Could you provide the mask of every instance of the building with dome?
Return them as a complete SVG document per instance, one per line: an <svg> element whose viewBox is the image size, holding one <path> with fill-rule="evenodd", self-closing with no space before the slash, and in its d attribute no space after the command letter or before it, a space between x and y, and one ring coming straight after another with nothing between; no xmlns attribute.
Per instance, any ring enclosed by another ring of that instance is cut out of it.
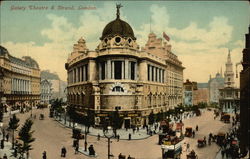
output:
<svg viewBox="0 0 250 159"><path fill-rule="evenodd" d="M119 4L117 10L116 19L107 24L104 29L100 38L100 42L95 51L89 50L86 45L86 41L81 37L76 44L74 44L72 53L69 56L65 65L68 75L68 83L67 92L68 106L76 108L78 112L86 115L87 110L93 111L96 115L96 125L100 124L114 111L119 110L119 115L124 118L123 127L129 127L132 125L142 125L148 123L148 116L151 112L155 113L164 112L182 103L183 85L183 67L181 61L179 61L176 55L171 52L171 45L169 45L160 38L157 38L155 34L151 32L148 37L148 41L145 46L140 49L132 28L128 23L120 19Z"/></svg>
<svg viewBox="0 0 250 159"><path fill-rule="evenodd" d="M13 56L9 53L7 49L1 46L0 47L0 85L1 101L3 104L7 104L9 106L23 106L21 107L33 105L39 102L40 100L40 71L38 63L35 60L28 56L25 56L20 59Z"/></svg>

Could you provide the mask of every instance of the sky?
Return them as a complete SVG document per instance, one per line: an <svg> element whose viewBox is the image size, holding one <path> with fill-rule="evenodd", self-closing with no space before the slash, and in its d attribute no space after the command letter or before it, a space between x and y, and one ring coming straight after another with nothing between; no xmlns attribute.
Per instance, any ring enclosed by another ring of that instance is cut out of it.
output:
<svg viewBox="0 0 250 159"><path fill-rule="evenodd" d="M49 70L58 74L61 79L66 81L67 75L65 68L65 64L69 55L73 49L73 44L77 42L79 38L83 37L87 41L87 46L90 50L94 50L100 42L101 35L104 28L108 23L116 18L116 4L121 3L123 7L121 9L121 19L129 23L132 28L137 39L137 43L143 47L147 40L151 25L151 31L155 33L161 39L163 31L171 38L168 43L172 45L172 52L177 55L182 62L185 68L184 73L184 79L200 82L207 82L211 74L213 78L217 72L225 71L225 63L227 58L228 50L230 49L235 72L235 64L241 61L242 57L242 51L245 46L245 34L248 33L248 27L250 23L250 13L249 2L245 1L134 1L121 1L117 2L113 1L49 1L45 2L37 1L2 1L0 13L0 44L9 50L10 54L17 57L30 56L34 58L39 64L41 70ZM241 67L240 65L237 70L240 71Z"/></svg>

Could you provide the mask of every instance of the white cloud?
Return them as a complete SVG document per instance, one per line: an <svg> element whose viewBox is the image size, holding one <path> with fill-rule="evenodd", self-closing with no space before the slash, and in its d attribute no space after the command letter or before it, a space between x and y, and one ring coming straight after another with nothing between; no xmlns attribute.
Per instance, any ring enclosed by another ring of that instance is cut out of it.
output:
<svg viewBox="0 0 250 159"><path fill-rule="evenodd" d="M153 31L160 37L162 36L162 32L165 31L171 38L172 51L178 55L183 64L186 68L184 71L184 79L188 78L193 81L204 82L208 81L209 74L215 75L216 72L220 70L221 66L224 68L227 55L227 48L224 46L233 39L231 39L233 27L229 25L226 17L218 16L207 22L207 28L198 27L197 22L193 21L188 24L185 28L180 29L169 27L170 17L167 8L157 5L153 5L150 7L151 17L151 26ZM32 42L26 43L15 43L9 42L2 44L10 50L10 53L16 56L23 55L29 47L29 55L36 59L42 70L47 69L57 72L61 79L66 80L66 71L64 67L68 55L72 50L72 46L81 37L85 38L87 43L87 47L92 50L95 49L99 42L99 37L101 36L103 28L105 27L108 22L115 19L115 7L113 2L105 2L103 8L99 8L95 10L86 11L80 16L78 24L70 23L66 17L50 14L46 17L51 21L51 27L42 29L41 34L51 40L51 42L46 43L41 46L39 46ZM137 41L140 46L144 46L149 33L150 23L145 23L133 28L137 38ZM243 42L241 41L237 41L233 44L236 46L232 51L232 59L234 63L240 61ZM129 23L124 13L121 13L121 19Z"/></svg>

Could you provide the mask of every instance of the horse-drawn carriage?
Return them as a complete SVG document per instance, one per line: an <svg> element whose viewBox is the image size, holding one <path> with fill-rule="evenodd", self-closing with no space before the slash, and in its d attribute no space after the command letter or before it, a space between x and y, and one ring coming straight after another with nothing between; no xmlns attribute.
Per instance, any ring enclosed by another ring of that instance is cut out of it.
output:
<svg viewBox="0 0 250 159"><path fill-rule="evenodd" d="M198 157L194 151L193 149L188 155L187 153L187 159L198 159Z"/></svg>
<svg viewBox="0 0 250 159"><path fill-rule="evenodd" d="M230 114L222 113L221 115L221 119L219 119L225 123L230 123Z"/></svg>
<svg viewBox="0 0 250 159"><path fill-rule="evenodd" d="M203 139L198 139L197 142L198 145L196 145L200 148L205 146L206 145L206 141Z"/></svg>
<svg viewBox="0 0 250 159"><path fill-rule="evenodd" d="M217 135L217 144L221 146L222 146L225 139L225 133L221 132L220 131Z"/></svg>
<svg viewBox="0 0 250 159"><path fill-rule="evenodd" d="M44 120L44 114L40 114L39 118L40 120Z"/></svg>
<svg viewBox="0 0 250 159"><path fill-rule="evenodd" d="M186 137L191 137L192 135L192 130L193 132L192 127L186 127L185 134Z"/></svg>

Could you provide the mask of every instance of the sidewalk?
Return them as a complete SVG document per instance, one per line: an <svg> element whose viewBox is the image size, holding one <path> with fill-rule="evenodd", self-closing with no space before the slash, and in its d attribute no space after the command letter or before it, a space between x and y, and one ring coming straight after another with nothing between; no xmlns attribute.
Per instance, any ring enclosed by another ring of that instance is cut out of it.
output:
<svg viewBox="0 0 250 159"><path fill-rule="evenodd" d="M145 139L151 137L151 135L147 134L147 132L146 127L144 130L141 126L139 129L139 131L135 130L134 134L132 129L118 129L116 133L120 135L120 140L128 140L129 132L131 135L131 140L140 140ZM105 138L104 133L103 135L103 130L101 129L91 127L90 126L88 135L94 136L98 136L98 133L101 137ZM65 117L61 117L61 121L59 118L54 118L55 120L64 126L68 128L73 128L73 124L72 122L70 127L70 121L69 123L68 118L67 116L66 125L65 122ZM85 126L81 124L75 124L75 128L81 129L81 130L84 135L85 131ZM183 113L182 116L182 120L187 120L187 119L195 117L196 116L189 116L185 115L188 113ZM159 127L160 123L158 123L158 126L156 130L156 134L160 133ZM174 122L174 118L172 116L171 120L172 122L170 123L174 123L175 123L180 121L176 121ZM154 125L153 125L151 130L153 131L154 129ZM201 112L203 113L206 111L202 109ZM154 133L152 136L155 135Z"/></svg>
<svg viewBox="0 0 250 159"><path fill-rule="evenodd" d="M12 151L13 152L15 151L11 149L12 147L12 146L11 142L9 142L5 141L4 144L4 149L0 149L0 158L4 156L4 154L6 154L8 158L9 159L18 159L12 155ZM1 135L1 141L2 139L2 133ZM28 158L31 159L31 157Z"/></svg>
<svg viewBox="0 0 250 159"><path fill-rule="evenodd" d="M134 134L132 129L125 130L127 129L118 129L116 133L120 135L120 140L128 140L129 132L131 135L131 140L138 140L145 139L151 137L151 136L147 134L146 127L145 129L141 128L140 127L139 131L135 130ZM104 133L103 135L103 130L101 129L91 127L90 126L88 135L94 136L98 136L98 133L101 137L105 138ZM61 121L59 119L55 118L54 118L55 120L64 126L68 128L73 128L73 123L71 123L71 127L69 126L70 124L68 120L66 121L66 125L63 117ZM81 124L75 124L75 128L81 129L81 130L84 135L85 131L85 126ZM156 134L159 133L159 128L156 129Z"/></svg>

